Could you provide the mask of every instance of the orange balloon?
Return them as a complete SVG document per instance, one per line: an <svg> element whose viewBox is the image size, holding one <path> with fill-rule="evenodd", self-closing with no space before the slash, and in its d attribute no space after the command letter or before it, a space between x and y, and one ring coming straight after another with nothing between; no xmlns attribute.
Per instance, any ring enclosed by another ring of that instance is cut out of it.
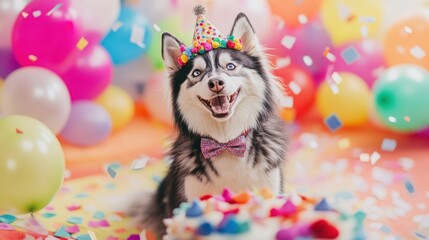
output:
<svg viewBox="0 0 429 240"><path fill-rule="evenodd" d="M273 13L281 17L285 22L286 26L291 27L295 27L300 25L299 18L301 14L305 16L308 20L312 19L318 12L321 6L322 0L306 0L302 1L292 0L268 0L272 13Z"/></svg>
<svg viewBox="0 0 429 240"><path fill-rule="evenodd" d="M390 28L385 37L384 42L385 47L384 50L384 54L386 61L389 66L406 63L419 65L429 70L429 40L428 36L429 30L429 11L422 11L417 13L413 11L413 14L408 16L397 22Z"/></svg>

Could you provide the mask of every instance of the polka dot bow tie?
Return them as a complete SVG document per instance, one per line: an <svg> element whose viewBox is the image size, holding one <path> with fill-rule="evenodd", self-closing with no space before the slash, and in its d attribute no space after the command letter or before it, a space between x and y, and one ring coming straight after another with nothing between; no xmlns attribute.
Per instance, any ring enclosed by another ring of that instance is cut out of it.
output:
<svg viewBox="0 0 429 240"><path fill-rule="evenodd" d="M226 150L232 154L239 157L244 157L244 154L246 150L246 145L245 134L241 134L240 136L226 143L220 143L213 139L207 138L201 138L201 142L200 145L202 153L205 159L210 159L214 157L218 156L225 150Z"/></svg>

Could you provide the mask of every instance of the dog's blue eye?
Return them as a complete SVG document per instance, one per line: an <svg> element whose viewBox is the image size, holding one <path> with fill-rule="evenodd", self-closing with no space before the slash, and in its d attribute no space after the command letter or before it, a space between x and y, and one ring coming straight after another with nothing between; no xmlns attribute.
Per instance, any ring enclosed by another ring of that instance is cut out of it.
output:
<svg viewBox="0 0 429 240"><path fill-rule="evenodd" d="M197 69L193 71L192 74L193 77L198 77L201 73L201 71Z"/></svg>
<svg viewBox="0 0 429 240"><path fill-rule="evenodd" d="M228 64L227 64L226 68L229 70L234 70L236 67L234 64L230 63Z"/></svg>

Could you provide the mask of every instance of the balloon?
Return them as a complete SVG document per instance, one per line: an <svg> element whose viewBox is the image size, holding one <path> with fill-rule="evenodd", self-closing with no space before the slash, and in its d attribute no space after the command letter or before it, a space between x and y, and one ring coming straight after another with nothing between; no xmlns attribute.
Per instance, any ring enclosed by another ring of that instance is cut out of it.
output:
<svg viewBox="0 0 429 240"><path fill-rule="evenodd" d="M299 18L301 15L305 17L310 20L315 17L319 10L322 2L322 0L302 1L297 2L296 0L268 0L272 13L277 15L281 17L285 22L288 27L297 27L301 24Z"/></svg>
<svg viewBox="0 0 429 240"><path fill-rule="evenodd" d="M415 65L398 65L388 69L376 82L373 88L375 105L377 112L381 119L390 129L402 132L413 132L421 130L429 125L429 113L428 109L429 95L429 73L424 69Z"/></svg>
<svg viewBox="0 0 429 240"><path fill-rule="evenodd" d="M429 10L419 12L413 11L410 15L399 21L390 28L387 33L384 40L384 55L388 65L391 66L399 64L415 64L429 69L429 44L428 40L429 24Z"/></svg>
<svg viewBox="0 0 429 240"><path fill-rule="evenodd" d="M20 67L16 60L15 59L10 49L0 49L0 78L5 78L13 71Z"/></svg>
<svg viewBox="0 0 429 240"><path fill-rule="evenodd" d="M339 72L338 75L340 78L339 83L337 83L331 79L325 80L319 87L316 97L316 105L319 112L324 119L335 113L344 126L360 126L366 123L368 118L370 103L370 90L364 81L359 77L351 73L343 72Z"/></svg>
<svg viewBox="0 0 429 240"><path fill-rule="evenodd" d="M316 87L314 82L310 74L302 68L294 66L288 66L290 67L281 68L274 71L275 75L282 78L282 82L285 91L287 95L293 97L293 105L292 109L294 110L296 117L300 117L313 105L316 91Z"/></svg>
<svg viewBox="0 0 429 240"><path fill-rule="evenodd" d="M171 126L173 123L171 104L169 100L169 93L165 90L169 88L167 88L167 78L164 76L164 72L156 72L152 77L147 84L144 93L142 97L142 101L145 105L151 117L158 120L163 123Z"/></svg>
<svg viewBox="0 0 429 240"><path fill-rule="evenodd" d="M379 32L382 22L384 5L382 1L378 0L363 0L359 1L351 0L324 0L321 9L321 15L323 23L330 35L334 44L337 45L343 44L347 42L361 39L367 37L375 37Z"/></svg>
<svg viewBox="0 0 429 240"><path fill-rule="evenodd" d="M69 90L72 101L87 99L92 99L99 95L109 85L113 78L113 64L110 56L102 46L98 45L94 45L86 48L81 51L75 63L65 72L60 74Z"/></svg>
<svg viewBox="0 0 429 240"><path fill-rule="evenodd" d="M73 144L80 146L88 146L96 144L101 142L108 137L112 129L112 121L110 117L108 112L99 105L91 101L81 100L73 103L70 115L66 125L60 135L63 139Z"/></svg>
<svg viewBox="0 0 429 240"><path fill-rule="evenodd" d="M145 86L154 73L154 68L150 60L147 56L143 57L130 63L114 67L114 78L113 83L128 92L132 98L136 100L140 98L143 94Z"/></svg>
<svg viewBox="0 0 429 240"><path fill-rule="evenodd" d="M65 124L69 116L71 107L70 97L67 88L60 77L49 70L39 67L24 67L15 71L8 76L5 82L1 103L2 103L1 109L5 115L24 115L35 118L45 124L55 134L61 131Z"/></svg>
<svg viewBox="0 0 429 240"><path fill-rule="evenodd" d="M119 16L120 8L120 0L71 0L71 4L76 10L79 16L82 21L85 32L88 32L97 35L96 42L100 41L108 32Z"/></svg>
<svg viewBox="0 0 429 240"><path fill-rule="evenodd" d="M96 103L100 104L109 114L112 120L113 130L117 130L123 127L131 121L134 115L135 111L134 105L134 101L126 91L116 86L111 85L96 99Z"/></svg>
<svg viewBox="0 0 429 240"><path fill-rule="evenodd" d="M75 10L71 8L68 0L45 0L41 1L33 1L28 4L17 18L13 28L12 39L12 47L14 55L19 63L24 66L32 65L45 67L56 72L60 72L70 67L77 57L79 51L77 44L83 35L81 24L78 20Z"/></svg>
<svg viewBox="0 0 429 240"><path fill-rule="evenodd" d="M307 70L312 73L315 80L324 79L327 67L330 63L328 59L323 56L324 51L327 47L331 47L331 42L330 38L323 27L319 21L315 21L305 25L302 27L295 30L289 31L285 34L295 38L295 42L291 48L289 49L283 46L283 49L285 49L286 55L291 57L292 64L299 66ZM312 60L306 63L305 60Z"/></svg>
<svg viewBox="0 0 429 240"><path fill-rule="evenodd" d="M9 48L11 44L11 40L12 28L16 18L21 10L25 7L29 0L0 0L0 48Z"/></svg>
<svg viewBox="0 0 429 240"><path fill-rule="evenodd" d="M339 47L333 49L332 53L336 56L336 60L334 63L334 70L338 72L342 71L354 73L360 77L371 87L376 79L378 78L379 72L385 67L385 62L383 57L381 44L377 41L368 39L359 41L345 44ZM351 48L355 50L359 56L356 60L348 64L347 61L352 60L341 56L344 54L351 50Z"/></svg>
<svg viewBox="0 0 429 240"><path fill-rule="evenodd" d="M150 47L151 37L151 27L143 15L131 8L127 7L122 7L118 21L122 25L117 29L112 29L108 35L102 40L102 45L107 49L111 56L115 65L123 64L137 59L146 53Z"/></svg>
<svg viewBox="0 0 429 240"><path fill-rule="evenodd" d="M21 214L35 212L43 208L48 204L59 189L63 181L65 166L65 160L63 151L60 144L54 134L44 125L35 119L23 116L7 116L0 119L0 146L2 146L0 153L0 210L4 210L16 214Z"/></svg>

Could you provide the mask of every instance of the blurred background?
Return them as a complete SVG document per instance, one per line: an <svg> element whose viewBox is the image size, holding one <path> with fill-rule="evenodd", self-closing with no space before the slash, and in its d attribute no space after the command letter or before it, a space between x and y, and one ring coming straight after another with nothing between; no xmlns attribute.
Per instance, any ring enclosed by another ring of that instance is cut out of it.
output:
<svg viewBox="0 0 429 240"><path fill-rule="evenodd" d="M6 133L7 127L22 120L22 127L39 134L46 134L59 141L60 145L53 147L65 152L65 178L74 180L87 176L116 172L115 168L106 168L110 162L126 165L142 159L155 163L160 162L174 134L170 109L162 87L166 77L161 55L161 33L170 32L187 45L191 44L195 21L192 8L199 3L206 8L205 17L225 35L229 33L236 15L242 11L248 16L272 63L275 75L281 78L286 93L281 100L281 116L290 127L294 143L291 149L291 189L309 194L310 176L319 176L320 172L341 175L338 171L352 172L369 181L379 181L364 190L357 189L370 206L375 200L384 203L391 192L395 198L402 191L406 194L419 188L422 195L406 196L413 209L425 211L429 193L424 174L429 146L429 0L123 0L0 0L0 122L0 162L9 154L24 156L25 146ZM405 239L426 239L408 229L418 228L422 235L428 229L429 215L419 214L420 218L407 218L413 225L390 227L388 233L394 236L397 229ZM392 171L393 181L383 180L387 173L382 171ZM355 187L352 183L335 178L336 185L349 183ZM31 118L26 120L16 119L13 115L23 115ZM401 212L395 217L403 217L412 211L406 207L406 213ZM12 170L0 168L0 172L12 174ZM9 175L9 180L15 177L22 179L22 175ZM347 158L349 165L336 161ZM20 128L14 127L18 135L24 131ZM53 169L50 162L43 169ZM24 164L31 161L22 156ZM393 182L400 185L390 189ZM382 228L375 223L374 228Z"/></svg>

